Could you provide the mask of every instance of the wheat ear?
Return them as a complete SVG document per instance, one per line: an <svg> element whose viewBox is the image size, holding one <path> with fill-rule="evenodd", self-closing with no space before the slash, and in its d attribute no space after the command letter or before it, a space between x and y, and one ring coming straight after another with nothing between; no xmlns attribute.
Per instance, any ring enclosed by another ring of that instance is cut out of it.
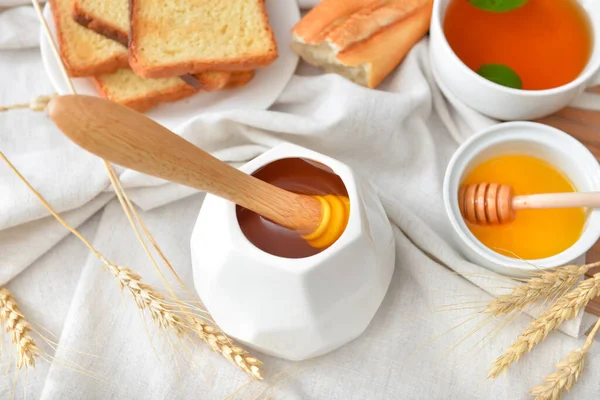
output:
<svg viewBox="0 0 600 400"><path fill-rule="evenodd" d="M115 265L101 256L100 259L116 279L118 284L122 289L126 289L132 296L139 309L148 311L153 321L161 328L172 331L179 336L183 336L187 328L185 324L172 308L166 302L164 296L147 284L141 281L141 277L126 267Z"/></svg>
<svg viewBox="0 0 600 400"><path fill-rule="evenodd" d="M521 311L527 306L540 299L545 299L556 295L560 295L577 283L578 279L592 268L600 266L600 262L582 266L572 265L561 267L554 270L541 272L541 275L528 279L524 284L516 286L512 292L508 294L499 296L498 298L490 302L488 306L484 312L498 316L508 314L514 311Z"/></svg>
<svg viewBox="0 0 600 400"><path fill-rule="evenodd" d="M41 355L40 351L32 337L29 334L31 327L20 310L16 301L12 293L7 288L0 288L0 323L4 322L6 331L11 334L12 342L17 347L17 354L16 365L17 369L26 368L35 368L35 358Z"/></svg>
<svg viewBox="0 0 600 400"><path fill-rule="evenodd" d="M549 333L557 329L562 323L575 317L581 309L586 307L589 301L600 294L600 272L592 277L583 281L573 290L565 294L548 310L537 318L533 320L529 328L526 329L508 349L505 353L494 361L488 375L489 378L496 378L501 374L507 372L510 365L518 361L526 352L530 351L536 345L545 339Z"/></svg>
<svg viewBox="0 0 600 400"><path fill-rule="evenodd" d="M257 379L262 379L260 368L262 364L259 360L253 357L245 350L233 344L230 339L217 328L210 325L195 316L191 316L194 325L190 327L165 300L163 296L149 285L142 282L140 277L128 268L116 265L105 259L101 258L105 266L115 277L120 287L125 289L131 293L138 307L142 310L147 310L159 327L172 331L181 337L189 330L195 332L199 338L205 342L215 351L221 354L232 363ZM185 315L190 317L189 312Z"/></svg>
<svg viewBox="0 0 600 400"><path fill-rule="evenodd" d="M256 379L262 380L261 370L260 368L262 364L259 360L251 356L247 351L242 348L237 346L225 335L216 327L210 325L196 317L192 317L198 337L209 345L213 351L220 353L228 360Z"/></svg>
<svg viewBox="0 0 600 400"><path fill-rule="evenodd" d="M199 318L186 313L193 322L193 326L189 326L165 300L163 296L149 285L142 282L140 277L128 268L114 264L102 257L101 259L106 267L115 277L120 287L129 291L140 310L147 310L150 314L153 321L160 327L175 333L179 336L183 336L189 330L195 332L198 337L205 342L215 351L221 354L228 360L255 378L262 379L260 368L262 364L259 360L253 357L245 350L237 346L217 328L208 324Z"/></svg>
<svg viewBox="0 0 600 400"><path fill-rule="evenodd" d="M553 373L549 375L544 379L544 383L533 388L529 393L535 396L535 400L560 400L564 391L569 391L577 381L581 375L583 371L587 355L592 346L595 337L600 327L600 320L599 318L593 329L588 336L584 345L579 349L572 352L563 360L556 365L557 370Z"/></svg>

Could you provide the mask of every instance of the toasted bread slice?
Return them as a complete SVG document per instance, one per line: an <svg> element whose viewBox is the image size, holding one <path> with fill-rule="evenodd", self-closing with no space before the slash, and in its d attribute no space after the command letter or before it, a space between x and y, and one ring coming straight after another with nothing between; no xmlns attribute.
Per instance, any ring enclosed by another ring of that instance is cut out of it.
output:
<svg viewBox="0 0 600 400"><path fill-rule="evenodd" d="M227 71L209 71L197 74L191 76L196 79L196 85L203 91L211 92L219 90L225 87L228 82L230 78L232 73Z"/></svg>
<svg viewBox="0 0 600 400"><path fill-rule="evenodd" d="M231 89L243 86L252 80L254 76L254 70L248 71L242 71L232 72L228 80L223 89Z"/></svg>
<svg viewBox="0 0 600 400"><path fill-rule="evenodd" d="M146 111L160 103L176 101L190 96L199 91L178 77L165 78L159 79L145 79L138 76L129 68L123 68L113 73L101 75L93 78L96 87L101 96L115 102L126 106L141 112Z"/></svg>
<svg viewBox="0 0 600 400"><path fill-rule="evenodd" d="M131 29L129 61L132 69L140 76L148 78L155 78L197 73L204 71L224 71L249 70L269 65L277 56L277 46L265 11L264 0L175 0L167 2L151 0L131 0Z"/></svg>
<svg viewBox="0 0 600 400"><path fill-rule="evenodd" d="M74 0L73 5L72 16L76 22L100 34L116 41L120 43L124 46L128 46L129 22L129 4L128 0Z"/></svg>
<svg viewBox="0 0 600 400"><path fill-rule="evenodd" d="M93 80L100 95L110 100L141 112L146 111L161 103L177 101L199 92L209 92L242 86L252 79L254 71L232 72L205 72L194 76L198 84L195 88L178 77L151 79L141 78L128 68L124 68L112 73L94 77Z"/></svg>
<svg viewBox="0 0 600 400"><path fill-rule="evenodd" d="M95 32L85 28L74 22L71 14L72 10L72 0L49 0L56 28L61 57L70 76L75 77L82 77L110 73L128 66L128 52L126 47Z"/></svg>

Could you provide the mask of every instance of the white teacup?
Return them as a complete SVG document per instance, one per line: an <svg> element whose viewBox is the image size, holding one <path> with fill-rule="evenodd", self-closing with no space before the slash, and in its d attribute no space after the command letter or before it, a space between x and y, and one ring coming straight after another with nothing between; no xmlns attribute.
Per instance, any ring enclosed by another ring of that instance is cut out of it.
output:
<svg viewBox="0 0 600 400"><path fill-rule="evenodd" d="M565 85L556 88L535 91L514 89L496 84L482 77L472 70L461 61L451 48L445 37L443 29L443 23L447 7L451 0L434 0L434 4L430 30L430 58L435 77L461 101L470 107L490 117L502 120L528 120L538 118L552 114L568 105L588 87L600 83L600 76L594 76L600 70L600 0L579 0L586 10L592 23L594 36L593 40L594 46L591 57L585 69L576 79Z"/></svg>
<svg viewBox="0 0 600 400"><path fill-rule="evenodd" d="M476 166L491 158L508 154L524 154L543 159L564 173L578 190L582 192L600 191L600 165L590 151L573 137L559 130L542 124L531 122L509 122L495 125L474 135L461 145L452 158L446 170L443 189L444 206L451 224L454 229L456 242L463 255L472 262L498 273L510 276L526 276L537 270L556 267L573 263L581 263L585 254L597 241L600 236L600 209L589 210L582 235L571 247L556 255L539 260L522 260L505 256L490 249L480 242L469 230L461 215L458 203L458 191L461 183Z"/></svg>
<svg viewBox="0 0 600 400"><path fill-rule="evenodd" d="M195 287L208 310L224 332L250 347L271 355L293 360L302 360L329 352L357 337L365 330L381 303L389 285L394 268L395 248L392 230L382 206L373 189L365 182L361 182L349 167L331 158L298 146L286 144L274 148L243 166L241 170L250 174L276 160L297 157L316 161L329 167L341 178L347 190L350 201L350 214L348 224L342 236L330 247L311 257L292 259L274 256L255 247L243 234L238 223L235 204L214 196L207 195L197 220L191 240L192 263Z"/></svg>

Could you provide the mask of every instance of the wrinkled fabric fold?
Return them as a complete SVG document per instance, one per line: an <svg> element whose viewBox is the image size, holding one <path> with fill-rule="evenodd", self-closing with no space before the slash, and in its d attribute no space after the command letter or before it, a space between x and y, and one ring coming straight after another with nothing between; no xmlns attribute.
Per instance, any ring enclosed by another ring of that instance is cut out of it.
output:
<svg viewBox="0 0 600 400"><path fill-rule="evenodd" d="M278 396L293 399L372 399L521 398L569 352L582 344L571 337L580 337L595 319L579 317L560 328L565 334L555 333L511 370L510 377L477 391L490 364L531 321L523 314L501 332L485 327L494 340L465 339L466 346L454 352L447 351L466 337L473 325L458 326L474 310L439 312L444 304L466 301L464 293L479 301L491 300L501 278L463 259L453 242L454 235L443 208L441 190L445 168L457 146L476 131L497 123L444 96L433 82L428 59L428 41L424 38L377 90L369 90L302 64L275 104L267 111L238 109L214 114L201 114L176 132L194 144L236 167L280 143L291 142L337 158L374 186L394 228L397 264L388 294L367 331L358 339L329 355L295 366L301 370L292 384L279 389ZM173 360L171 347L151 329L149 334L129 296L120 293L112 277L100 267L100 263L52 218L7 167L0 161L0 285L7 283L40 325L49 325L60 338L56 355L59 360L68 359L108 379L106 385L55 363L41 369L46 379L36 378L29 392L34 399L135 399L225 398L248 380L241 372L203 346L200 369L178 369ZM129 267L160 288L161 282L147 259L115 197L102 162L68 142L43 113L21 110L0 114L0 148L40 192L72 224L79 227L111 261ZM160 245L186 283L191 281L189 238L204 196L194 190L117 167L122 183ZM1 105L27 102L39 95L53 93L43 68L38 49L27 49L32 41L14 30L0 42ZM584 373L584 381L573 388L573 398L590 398L598 392L592 384L600 379L600 370L591 368ZM6 15L19 16L10 23L23 30L33 15L30 6L0 11L0 23ZM291 368L296 364L258 354L271 374ZM10 396L10 389L0 385L0 398ZM148 336L155 342L160 361L153 351ZM47 305L46 294L57 300ZM88 220L103 209L102 216ZM81 351L103 357L88 357Z"/></svg>

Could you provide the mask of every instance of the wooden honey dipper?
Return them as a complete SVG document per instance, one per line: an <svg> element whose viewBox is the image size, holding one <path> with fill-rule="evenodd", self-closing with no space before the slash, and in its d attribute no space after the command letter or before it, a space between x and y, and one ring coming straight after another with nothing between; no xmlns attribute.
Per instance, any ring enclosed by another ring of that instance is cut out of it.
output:
<svg viewBox="0 0 600 400"><path fill-rule="evenodd" d="M347 197L334 195L312 196L289 192L244 173L212 156L144 115L128 108L98 97L78 95L65 95L53 99L49 104L49 116L68 138L86 150L104 159L127 168L207 192L230 201L250 210L284 227L299 232L310 245L316 248L328 247L339 238L346 226L349 214L349 202Z"/></svg>
<svg viewBox="0 0 600 400"><path fill-rule="evenodd" d="M523 209L571 208L582 207L600 207L600 192L538 194L514 196L512 187L508 185L502 185L495 183L480 183L460 187L458 197L459 208L462 215L468 222L481 225L502 224L514 220L516 214L514 210Z"/></svg>

